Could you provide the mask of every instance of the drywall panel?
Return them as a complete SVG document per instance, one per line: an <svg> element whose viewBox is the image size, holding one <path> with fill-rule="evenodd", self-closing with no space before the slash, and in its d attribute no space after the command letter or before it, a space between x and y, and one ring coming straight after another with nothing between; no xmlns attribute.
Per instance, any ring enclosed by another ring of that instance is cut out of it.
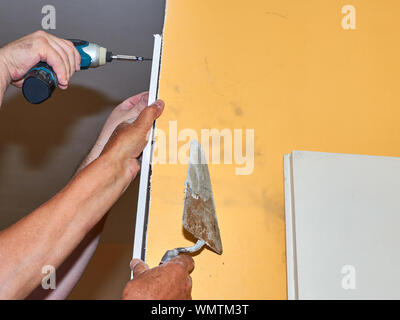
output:
<svg viewBox="0 0 400 320"><path fill-rule="evenodd" d="M153 153L154 139L155 121L148 135L148 140L146 145L142 152L141 161L140 179L138 195L138 202L135 223L135 233L133 245L133 258L145 259L148 214L150 198L151 168L151 162ZM158 95L158 89L162 39L161 35L157 34L154 37L154 45L152 59L152 67L149 88L149 96L148 101L149 105L153 104L157 99ZM131 273L131 277L133 277L133 273Z"/></svg>
<svg viewBox="0 0 400 320"><path fill-rule="evenodd" d="M400 156L400 143L398 77L400 70L400 43L395 41L400 24L397 18L400 8L398 1L350 1L356 10L356 30L342 28L342 7L347 3L325 0L253 0L251 4L236 0L219 0L188 1L168 0L165 26L159 97L167 101L163 116L157 122L157 127L165 133L166 139L155 138L167 144L167 164L155 163L153 167L152 188L148 235L147 259L150 265L157 265L166 249L191 243L182 231L182 215L186 166L179 161L177 150L187 143L192 129L199 137L203 128L228 129L233 135L235 128L245 134L246 129L254 129L254 169L249 175L237 175L235 169L245 167L233 158L231 164L209 164L224 251L221 257L206 249L195 257L196 268L193 274L193 298L286 298L284 198L283 187L283 155L295 149L332 152ZM158 150L153 156L162 157Z"/></svg>
<svg viewBox="0 0 400 320"><path fill-rule="evenodd" d="M400 158L345 154L293 151L287 158L292 158L285 163L285 169L289 169L291 183L285 186L285 193L291 194L292 210L287 210L287 223L294 228L287 234L288 252L288 280L289 298L308 299L399 299L400 276L398 271L400 267L400 256L398 252L400 237L398 230L400 223L400 204L398 194L400 187ZM292 263L294 268L289 268Z"/></svg>

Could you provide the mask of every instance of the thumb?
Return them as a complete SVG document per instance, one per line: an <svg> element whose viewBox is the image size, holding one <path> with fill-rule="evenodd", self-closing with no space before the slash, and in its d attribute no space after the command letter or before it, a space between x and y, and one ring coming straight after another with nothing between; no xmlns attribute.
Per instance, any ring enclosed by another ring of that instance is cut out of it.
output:
<svg viewBox="0 0 400 320"><path fill-rule="evenodd" d="M134 146L134 150L132 150L132 156L135 158L139 157L147 143L148 138L148 134L152 126L154 121L162 114L164 107L164 103L162 100L158 100L148 107L145 107L139 115L137 119L132 124L127 127L127 135L132 138L130 140L132 146Z"/></svg>
<svg viewBox="0 0 400 320"><path fill-rule="evenodd" d="M134 128L143 129L146 131L150 129L154 121L162 114L164 107L164 102L161 100L156 100L154 103L147 107L143 108L136 120L132 125Z"/></svg>
<svg viewBox="0 0 400 320"><path fill-rule="evenodd" d="M133 277L135 277L139 275L145 271L149 269L148 265L143 261L139 259L133 259L130 263L130 267L133 273Z"/></svg>
<svg viewBox="0 0 400 320"><path fill-rule="evenodd" d="M154 122L162 113L164 108L164 103L162 100L158 100L150 106L144 108L140 113L136 120L132 123L128 120L121 123L117 126L103 150L104 153L116 146L117 149L123 149L123 153L124 155L126 150L131 158L138 158L146 145L149 138L150 129L151 129ZM120 140L120 143L115 142Z"/></svg>

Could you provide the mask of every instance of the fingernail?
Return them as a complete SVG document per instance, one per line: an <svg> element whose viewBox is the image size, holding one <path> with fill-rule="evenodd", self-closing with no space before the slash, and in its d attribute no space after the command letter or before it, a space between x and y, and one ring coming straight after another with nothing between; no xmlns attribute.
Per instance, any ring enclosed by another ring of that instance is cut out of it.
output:
<svg viewBox="0 0 400 320"><path fill-rule="evenodd" d="M130 263L130 269L133 271L137 265L137 264L141 261L137 259L133 259Z"/></svg>
<svg viewBox="0 0 400 320"><path fill-rule="evenodd" d="M144 93L141 97L140 102L147 106L148 104L148 99L149 97L147 92L145 95Z"/></svg>
<svg viewBox="0 0 400 320"><path fill-rule="evenodd" d="M155 106L159 109L163 109L164 107L164 102L163 104L162 100L156 100L154 103Z"/></svg>
<svg viewBox="0 0 400 320"><path fill-rule="evenodd" d="M136 119L136 117L132 118L130 118L127 120L125 121L130 124L134 122Z"/></svg>

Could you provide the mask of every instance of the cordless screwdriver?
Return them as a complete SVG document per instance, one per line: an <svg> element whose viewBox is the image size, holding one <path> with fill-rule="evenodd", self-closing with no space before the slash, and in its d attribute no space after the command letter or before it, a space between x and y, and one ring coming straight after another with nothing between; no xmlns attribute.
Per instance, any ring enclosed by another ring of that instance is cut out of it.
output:
<svg viewBox="0 0 400 320"><path fill-rule="evenodd" d="M48 99L54 90L58 85L58 81L57 76L53 69L45 62L41 61L29 70L25 76L22 88L23 94L27 101L33 104L38 104ZM152 60L141 56L123 55L115 55L106 48L102 47L97 44L88 42L89 41L74 39L67 39L72 42L78 51L81 57L80 69L83 70L90 68L96 68L114 60L137 61Z"/></svg>

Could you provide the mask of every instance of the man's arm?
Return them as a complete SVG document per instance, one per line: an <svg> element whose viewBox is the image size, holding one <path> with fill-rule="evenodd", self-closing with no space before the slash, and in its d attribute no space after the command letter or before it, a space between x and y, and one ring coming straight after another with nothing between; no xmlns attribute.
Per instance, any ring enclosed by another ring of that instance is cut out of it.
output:
<svg viewBox="0 0 400 320"><path fill-rule="evenodd" d="M31 299L66 299L80 278L93 255L98 245L106 218L105 217L96 225L67 259L60 266L57 270L56 275L57 284L55 289L43 289L41 285L36 288L28 298ZM91 150L79 167L76 174L77 174L92 162L99 157L103 149L110 137L112 133L118 125L124 121L128 121L132 122L136 120L141 111L148 105L148 93L146 92L128 98L124 101L113 110L106 121L96 142Z"/></svg>
<svg viewBox="0 0 400 320"><path fill-rule="evenodd" d="M49 265L58 267L104 215L125 190L137 173L140 167L138 159L146 143L147 133L155 119L161 115L164 105L160 100L154 105L144 109L133 124L125 122L117 127L110 140L105 147L100 157L76 175L67 186L46 203L24 218L0 233L0 261L7 261L0 265L0 298L7 299L12 298L16 299L25 297L40 283L42 266Z"/></svg>

